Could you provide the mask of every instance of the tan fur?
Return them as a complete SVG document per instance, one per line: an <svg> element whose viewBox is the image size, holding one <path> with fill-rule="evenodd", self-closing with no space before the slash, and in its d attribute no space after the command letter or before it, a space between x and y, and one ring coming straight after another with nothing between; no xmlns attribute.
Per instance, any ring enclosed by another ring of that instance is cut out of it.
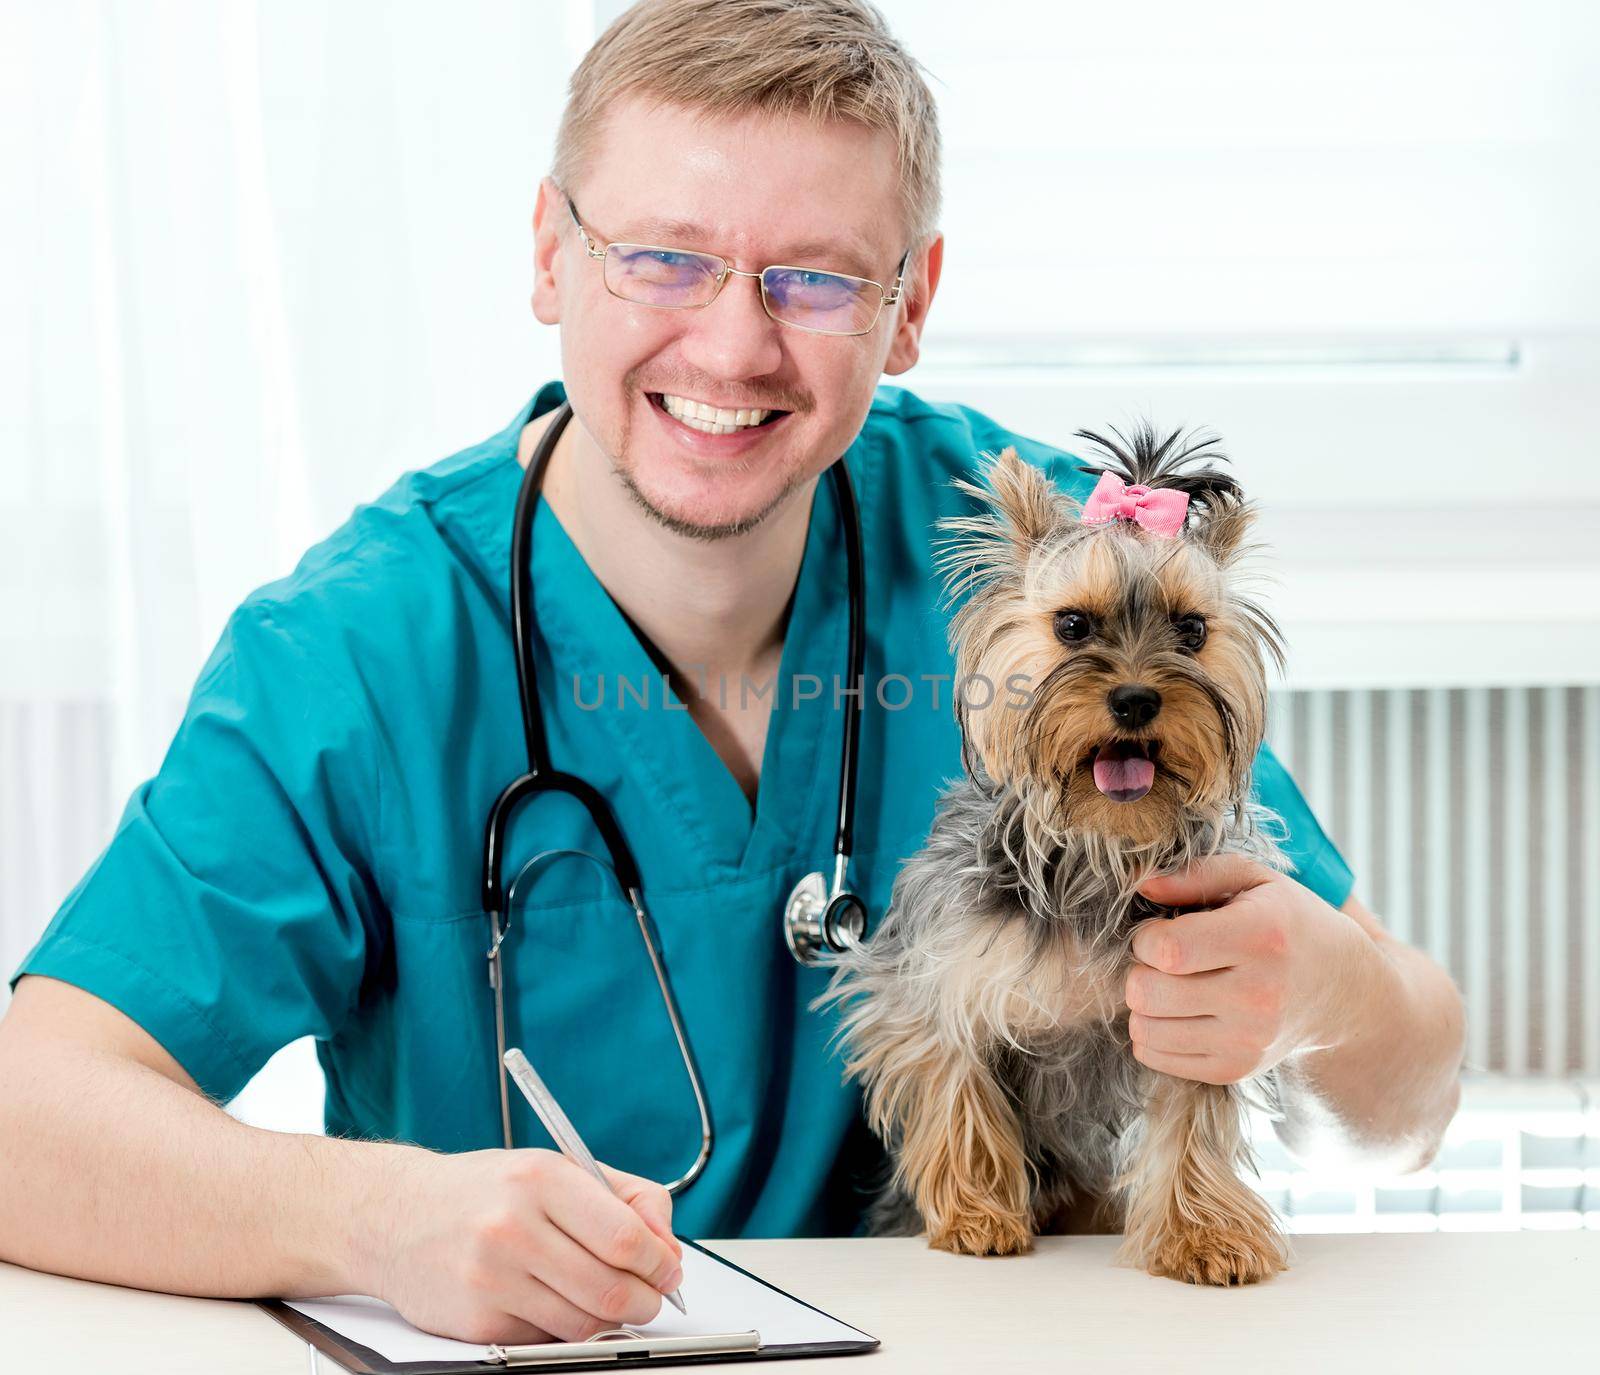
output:
<svg viewBox="0 0 1600 1375"><path fill-rule="evenodd" d="M1058 528L1065 514L1061 495L1040 470L1020 459L1014 448L1007 447L985 469L985 475L996 506L1017 539L1026 545L1043 543Z"/></svg>
<svg viewBox="0 0 1600 1375"><path fill-rule="evenodd" d="M1155 575L1163 605L1169 612L1194 611L1206 615L1209 619L1216 616L1224 603L1218 570L1212 561L1189 546L1179 543L1156 565Z"/></svg>
<svg viewBox="0 0 1600 1375"><path fill-rule="evenodd" d="M977 751L991 777L1006 777L1015 767L1021 742L1018 733L1026 723L1026 713L1008 706L1007 685L1014 675L1020 675L1030 686L1042 680L1060 650L1050 629L1049 613L1024 612L1015 619L994 626L970 664L961 666L962 675L973 675L979 681L994 685L995 700L985 707L968 712L970 745Z"/></svg>
<svg viewBox="0 0 1600 1375"><path fill-rule="evenodd" d="M1142 1123L1142 1135L1128 1173L1117 1182L1129 1198L1118 1261L1190 1283L1245 1284L1265 1279L1287 1267L1287 1252L1270 1208L1237 1174L1248 1158L1241 1105L1231 1088L1152 1074L1152 1088Z"/></svg>
<svg viewBox="0 0 1600 1375"><path fill-rule="evenodd" d="M1001 1042L1020 1047L1070 1026L1113 1017L1123 1006L1119 988L1090 963L1089 954L1065 930L1038 950L1019 918L952 933L955 940L910 951L902 977L938 981L940 1000L931 1021L875 1027L846 1069L866 1082L868 1117L876 1132L900 1141L896 1171L927 1221L933 1246L976 1254L1009 1254L1030 1247L1029 1182L1015 1115L974 1051Z"/></svg>
<svg viewBox="0 0 1600 1375"><path fill-rule="evenodd" d="M965 1254L1015 1254L1031 1249L1032 1239L1027 1168L1015 1115L986 1074L969 1073L963 1064L954 1062L941 1066L941 1072L920 1081L906 1120L899 1165L903 1180L927 1222L930 1246Z"/></svg>
<svg viewBox="0 0 1600 1375"><path fill-rule="evenodd" d="M1030 602L1048 614L1062 607L1075 607L1101 617L1116 606L1124 591L1126 563L1118 542L1111 540L1094 540L1081 547L1074 562L1064 565L1060 559L1041 561L1041 572L1048 571L1048 578L1042 576L1027 588Z"/></svg>
<svg viewBox="0 0 1600 1375"><path fill-rule="evenodd" d="M1222 504L1200 530L1197 535L1220 567L1229 568L1243 555L1250 550L1245 541L1255 522L1254 510L1245 503L1236 501Z"/></svg>
<svg viewBox="0 0 1600 1375"><path fill-rule="evenodd" d="M849 1014L851 1023L872 1022L870 1035L856 1037L857 1052L846 1065L847 1074L861 1077L868 1087L867 1110L872 1127L885 1136L905 1127L913 1113L918 1081L930 1077L953 1083L963 1052L955 1050L1003 1043L1024 1048L1031 1039L1095 1020L1108 1020L1124 1008L1120 982L1108 979L1105 965L1091 963L1091 953L1064 931L1035 954L1020 917L967 930L953 929L943 941L925 943L907 954L899 975L937 988L938 1000L929 1019L892 1023L865 1006Z"/></svg>
<svg viewBox="0 0 1600 1375"><path fill-rule="evenodd" d="M1213 470L1178 472L1198 447L1160 467L1173 442L1143 434L1127 475L1157 485L1169 470L1190 483L1197 502L1181 538L1164 540L1127 521L1088 527L1046 477L1007 449L985 466L986 489L960 483L989 510L941 522L955 538L939 558L952 602L968 597L951 622L959 678L993 685L992 701L957 700L969 778L947 791L928 842L898 876L890 911L866 947L845 955L826 999L846 1002L847 1073L863 1081L869 1123L890 1146L896 1172L882 1224L924 1226L934 1247L983 1255L1026 1251L1036 1230L1125 1230L1119 1260L1190 1283L1237 1284L1265 1280L1288 1263L1274 1213L1239 1175L1252 1162L1244 1115L1250 1084L1219 1086L1149 1071L1132 1056L1123 997L1133 930L1152 911L1136 894L1150 872L1173 872L1221 851L1281 867L1286 863L1265 832L1267 816L1249 794L1250 769L1266 725L1266 656L1282 656L1278 631L1236 576L1252 514L1235 487ZM1094 786L1093 759L1106 744L1138 741L1155 767L1148 793L1117 803ZM1154 690L1154 714L1134 720L1111 694L1133 684ZM1086 638L1068 641L1056 635L1057 615L1070 609L1091 618ZM1203 617L1205 638L1196 648L1181 618ZM1008 696L1020 678L1032 698L1018 710Z"/></svg>
<svg viewBox="0 0 1600 1375"><path fill-rule="evenodd" d="M1180 809L1214 807L1240 784L1224 763L1224 749L1214 718L1195 689L1161 669L1160 651L1133 646L1114 656L1114 671L1092 681L1058 711L1041 737L1039 722L1007 705L1006 683L1023 680L1036 691L1064 651L1054 632L1054 613L1069 607L1103 618L1116 606L1131 579L1147 578L1166 613L1205 615L1210 633L1201 658L1239 713L1241 733L1258 737L1265 725L1265 680L1248 640L1250 629L1231 614L1217 567L1204 547L1153 541L1127 527L1108 529L1066 553L1043 546L1013 549L1020 564L1012 593L990 597L981 617L969 617L959 659L960 674L994 685L994 700L965 714L966 737L990 777L1000 783L1024 779L1049 789L1057 776L1067 780L1062 822L1147 845L1172 832ZM1166 707L1153 733L1160 737L1166 764L1149 796L1132 805L1108 802L1097 790L1081 758L1086 745L1108 734L1103 698L1112 687L1127 681L1147 682L1161 691ZM1190 788L1177 787L1172 770L1193 781ZM1045 528L1045 519L1036 514L1016 516ZM1013 504L1025 485L1012 476Z"/></svg>
<svg viewBox="0 0 1600 1375"><path fill-rule="evenodd" d="M1089 952L1065 930L1039 950L1019 917L985 928L977 928L961 944L942 956L940 976L951 1010L957 1011L962 1025L947 1028L951 1035L997 1039L1020 1046L1068 1027L1111 1018L1122 1005L1120 986L1112 986L1089 961Z"/></svg>

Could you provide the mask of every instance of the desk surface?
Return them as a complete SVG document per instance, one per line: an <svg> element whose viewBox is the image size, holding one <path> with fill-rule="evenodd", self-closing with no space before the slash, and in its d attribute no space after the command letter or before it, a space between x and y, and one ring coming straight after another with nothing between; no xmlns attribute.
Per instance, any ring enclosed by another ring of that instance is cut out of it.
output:
<svg viewBox="0 0 1600 1375"><path fill-rule="evenodd" d="M977 1259L936 1254L914 1239L708 1242L731 1259L882 1339L874 1355L784 1365L796 1375L892 1375L915 1371L1228 1371L1453 1372L1581 1371L1600 1367L1600 1232L1316 1236L1294 1237L1295 1267L1263 1286L1205 1290L1111 1266L1115 1237L1047 1238L1029 1257ZM250 1305L152 1294L70 1280L0 1264L0 1365L8 1370L113 1371L120 1375L213 1371L237 1375L306 1375L306 1347ZM740 1368L720 1363L692 1369L724 1371Z"/></svg>

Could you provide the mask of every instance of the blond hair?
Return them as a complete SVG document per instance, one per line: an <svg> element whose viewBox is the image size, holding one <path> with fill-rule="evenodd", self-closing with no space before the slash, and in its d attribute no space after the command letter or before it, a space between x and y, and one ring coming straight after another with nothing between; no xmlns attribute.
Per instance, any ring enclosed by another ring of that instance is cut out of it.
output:
<svg viewBox="0 0 1600 1375"><path fill-rule="evenodd" d="M803 115L816 122L841 120L889 133L897 147L904 221L912 248L924 246L936 235L940 204L940 141L935 104L916 62L893 36L879 11L865 0L643 0L617 18L588 51L570 78L569 95L557 136L552 176L563 189L571 189L597 145L609 105L619 97L635 94L712 114Z"/></svg>

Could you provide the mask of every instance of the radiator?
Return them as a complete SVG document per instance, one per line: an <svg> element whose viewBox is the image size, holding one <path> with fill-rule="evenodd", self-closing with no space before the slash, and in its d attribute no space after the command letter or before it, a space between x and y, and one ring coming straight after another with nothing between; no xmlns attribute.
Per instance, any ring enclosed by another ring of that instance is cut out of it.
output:
<svg viewBox="0 0 1600 1375"><path fill-rule="evenodd" d="M1426 1169L1403 1175L1390 1175L1359 1168L1304 1167L1285 1151L1264 1114L1252 1113L1252 1135L1258 1173L1243 1176L1275 1209L1290 1233L1600 1229L1600 1081L1577 1079L1528 1079L1464 1075L1461 1104L1437 1156Z"/></svg>
<svg viewBox="0 0 1600 1375"><path fill-rule="evenodd" d="M1600 1076L1600 686L1511 689L1445 689L1284 692L1274 697L1268 736L1356 874L1356 892L1396 936L1425 950L1454 976L1468 1007L1468 1070L1535 1076Z"/></svg>

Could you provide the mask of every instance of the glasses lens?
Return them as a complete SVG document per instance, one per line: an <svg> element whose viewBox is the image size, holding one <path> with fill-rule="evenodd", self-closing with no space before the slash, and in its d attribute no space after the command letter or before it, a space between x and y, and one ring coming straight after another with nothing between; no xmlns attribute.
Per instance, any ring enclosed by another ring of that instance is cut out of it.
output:
<svg viewBox="0 0 1600 1375"><path fill-rule="evenodd" d="M613 244L608 247L604 264L604 280L609 292L623 299L652 306L687 307L707 304L715 295L722 264L720 259L708 255L643 245Z"/></svg>
<svg viewBox="0 0 1600 1375"><path fill-rule="evenodd" d="M864 333L872 327L881 308L882 288L877 284L863 279L820 271L788 267L771 267L762 274L762 288L770 314L783 322L819 332L843 334Z"/></svg>

